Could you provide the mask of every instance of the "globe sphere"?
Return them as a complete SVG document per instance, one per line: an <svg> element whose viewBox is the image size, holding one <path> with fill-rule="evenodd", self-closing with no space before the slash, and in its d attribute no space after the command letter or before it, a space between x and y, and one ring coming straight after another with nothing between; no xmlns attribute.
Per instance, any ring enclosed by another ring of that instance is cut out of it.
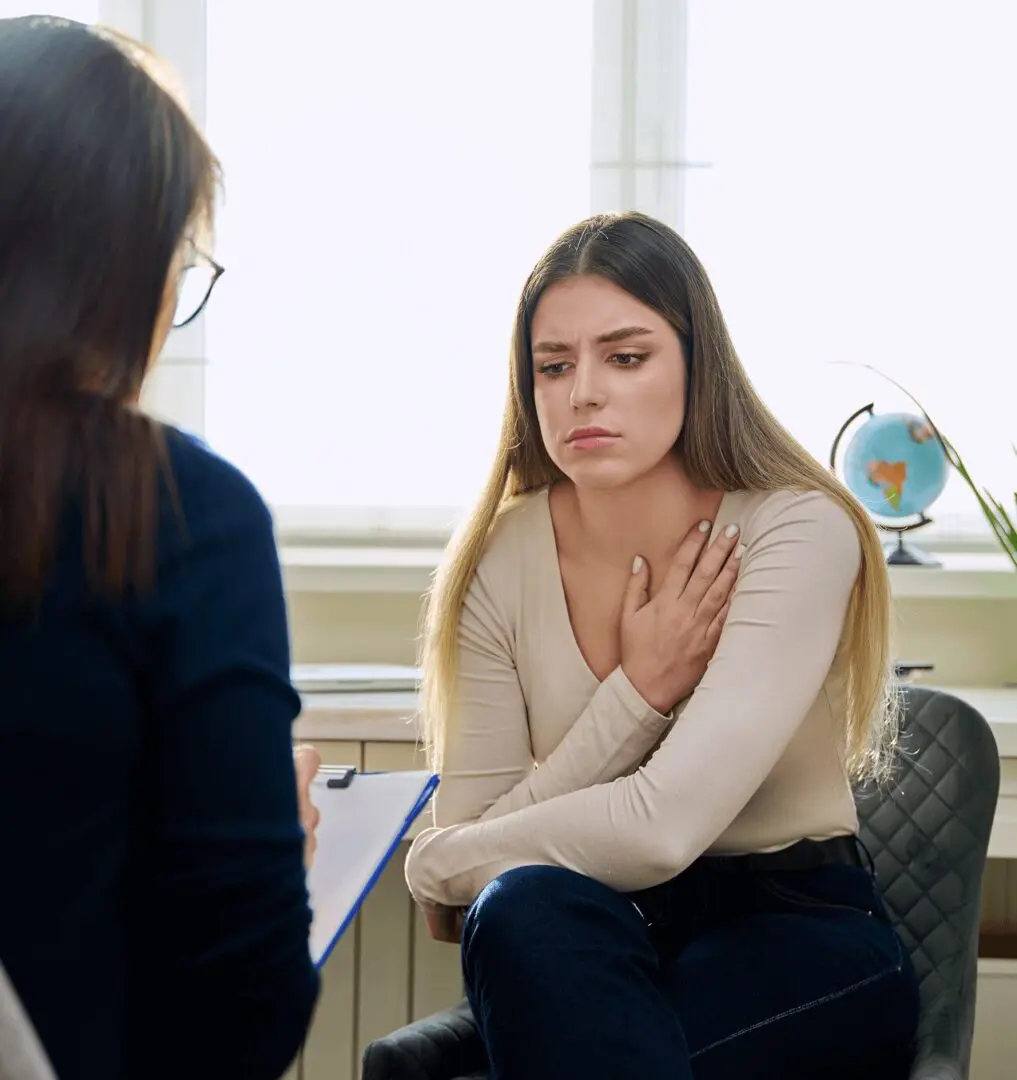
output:
<svg viewBox="0 0 1017 1080"><path fill-rule="evenodd" d="M903 413L872 414L854 433L844 455L842 473L843 481L871 514L893 519L923 515L944 490L949 476L949 463L941 443L926 419L919 415Z"/></svg>

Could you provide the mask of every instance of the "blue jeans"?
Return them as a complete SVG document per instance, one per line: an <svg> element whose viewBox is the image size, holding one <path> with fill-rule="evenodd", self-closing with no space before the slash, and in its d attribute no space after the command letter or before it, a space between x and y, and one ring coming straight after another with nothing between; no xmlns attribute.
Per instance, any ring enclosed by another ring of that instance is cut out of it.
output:
<svg viewBox="0 0 1017 1080"><path fill-rule="evenodd" d="M488 1050L492 1080L830 1080L906 1080L919 1010L917 981L910 960L890 922L870 872L859 866L828 864L813 869L775 872L746 869L733 858L702 858L673 881L629 896L571 871L552 867L523 867L502 875L481 892L464 924L462 955L468 997Z"/></svg>

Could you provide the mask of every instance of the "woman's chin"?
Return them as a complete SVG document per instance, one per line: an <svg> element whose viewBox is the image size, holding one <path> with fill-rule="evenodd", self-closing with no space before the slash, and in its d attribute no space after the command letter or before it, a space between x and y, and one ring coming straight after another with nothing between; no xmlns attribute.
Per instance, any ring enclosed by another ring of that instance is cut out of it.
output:
<svg viewBox="0 0 1017 1080"><path fill-rule="evenodd" d="M578 491L610 491L625 487L640 477L640 472L620 462L614 461L592 461L579 465L572 465L566 474Z"/></svg>

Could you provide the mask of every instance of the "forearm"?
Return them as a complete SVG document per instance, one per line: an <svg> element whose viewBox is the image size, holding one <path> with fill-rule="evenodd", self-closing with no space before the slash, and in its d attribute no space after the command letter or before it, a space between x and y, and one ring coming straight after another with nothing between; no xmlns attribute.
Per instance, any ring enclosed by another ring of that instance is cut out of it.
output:
<svg viewBox="0 0 1017 1080"><path fill-rule="evenodd" d="M410 850L406 871L412 893L424 905L468 906L489 882L508 870L527 865L553 865L572 870L626 892L653 886L675 875L680 857L677 843L671 843L666 822L661 819L661 806L647 806L642 784L634 777L576 792L491 821L427 830L419 835Z"/></svg>
<svg viewBox="0 0 1017 1080"><path fill-rule="evenodd" d="M152 769L144 791L148 845L142 854L151 876L145 917L155 930L144 965L156 972L161 1006L151 1022L161 1028L156 1075L279 1077L297 1052L313 1011L319 981L307 946L310 923L291 729L302 704L290 681L290 656L284 592L271 515L252 485L227 464L184 441L177 444L179 489L188 525L186 543L173 530L160 550L159 588L140 607L147 637L155 646L145 688Z"/></svg>
<svg viewBox="0 0 1017 1080"><path fill-rule="evenodd" d="M318 977L309 952L310 911L304 868L304 836L300 816L290 728L300 703L283 677L280 655L277 678L239 673L232 665L219 681L203 680L188 697L186 709L179 702L164 716L159 761L162 780L155 889L161 911L153 920L160 927L166 986L174 986L172 1013L181 1031L206 1032L217 1048L204 1058L238 1075L269 1080L282 1074L299 1048L309 1024L318 990Z"/></svg>
<svg viewBox="0 0 1017 1080"><path fill-rule="evenodd" d="M589 705L544 762L498 799L478 820L486 822L561 796L613 780L631 773L640 765L666 732L672 720L671 716L658 713L643 700L619 666L599 687Z"/></svg>
<svg viewBox="0 0 1017 1080"><path fill-rule="evenodd" d="M166 926L175 925L169 943L179 935L188 937L189 947L179 940L166 956L161 980L168 991L158 1021L174 1031L159 1041L180 1059L182 1071L191 1072L200 1060L199 1076L243 1075L254 1080L274 1080L284 1072L305 1038L318 994L318 976L309 958L308 939L309 916L300 873L293 872L300 842L288 841L286 854L276 860L259 857L257 873L251 860L230 858L224 845L221 858L213 859L224 875L216 882L209 876L200 896L193 876L186 888L166 888Z"/></svg>

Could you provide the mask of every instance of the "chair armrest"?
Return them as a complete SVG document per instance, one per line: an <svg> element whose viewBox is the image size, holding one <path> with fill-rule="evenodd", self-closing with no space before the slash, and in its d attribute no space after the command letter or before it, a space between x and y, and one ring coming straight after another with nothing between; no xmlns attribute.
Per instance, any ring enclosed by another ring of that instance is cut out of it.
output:
<svg viewBox="0 0 1017 1080"><path fill-rule="evenodd" d="M363 1056L363 1080L484 1080L487 1066L486 1052L478 1029L467 1002L463 1001L458 1005L405 1026L369 1044Z"/></svg>
<svg viewBox="0 0 1017 1080"><path fill-rule="evenodd" d="M954 966L952 978L944 979L941 972L937 976L941 984L920 1019L916 1054L908 1080L967 1080L973 1035L977 986L977 952L978 928L976 924L962 962Z"/></svg>

